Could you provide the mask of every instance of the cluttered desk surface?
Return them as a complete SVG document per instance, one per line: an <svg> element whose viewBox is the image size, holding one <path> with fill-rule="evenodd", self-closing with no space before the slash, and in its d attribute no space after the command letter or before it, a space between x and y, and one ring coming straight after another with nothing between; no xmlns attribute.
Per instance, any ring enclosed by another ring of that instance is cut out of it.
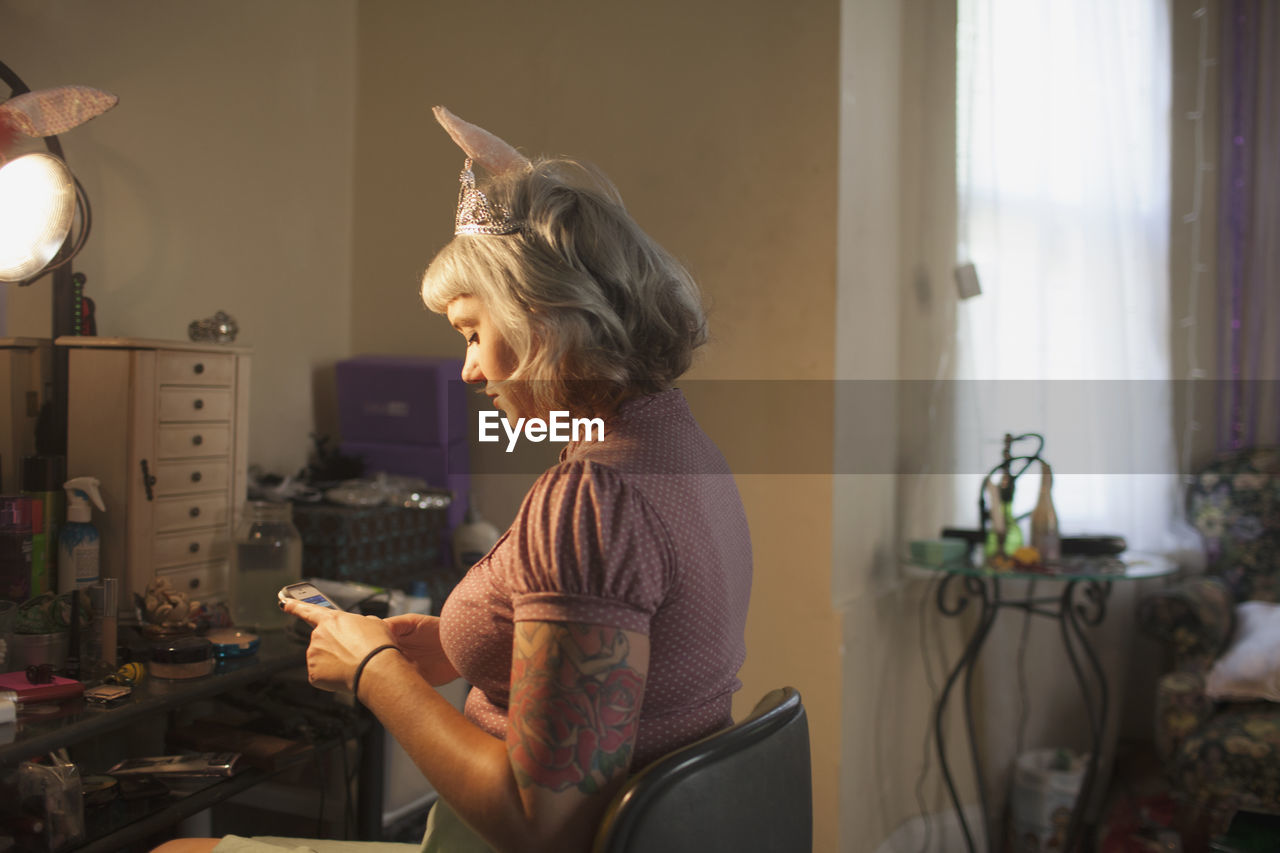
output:
<svg viewBox="0 0 1280 853"><path fill-rule="evenodd" d="M82 853L117 853L122 850L148 849L157 832L246 790L305 760L316 749L329 750L353 737L360 738L358 775L361 794L354 813L360 837L377 838L381 822L381 765L367 758L381 755L381 729L349 707L311 689L305 682L305 644L283 629L263 631L255 653L219 662L211 674L171 680L147 673L127 699L110 706L95 705L79 695L59 701L24 703L16 723L0 725L0 767L45 767L43 772L30 771L30 779L47 785L53 765L70 766L81 781L53 798L66 807L48 806L30 846L17 849L52 849ZM221 704L236 696L271 694L278 702L298 686L309 695L312 691L329 703L324 711L316 711L313 696L294 709L310 719L322 713L330 725L310 727L305 738L274 737L217 717L192 720L174 728L192 708L213 708L204 699ZM167 756L183 755L184 760L207 759L205 768L157 767L173 758L129 756L126 745L139 730L162 734ZM1 821L0 835L17 836L24 823L14 801ZM108 764L119 758L123 747L125 759L108 770L99 758L114 752ZM83 814L76 805L83 795Z"/></svg>
<svg viewBox="0 0 1280 853"><path fill-rule="evenodd" d="M172 680L148 676L133 686L132 694L119 704L108 706L95 705L80 697L62 701L25 705L18 716L17 722L0 726L0 765L9 764L127 726L149 715L175 708L200 699L211 697L303 664L305 660L305 644L283 630L262 631L257 654L220 661L212 674L199 678Z"/></svg>

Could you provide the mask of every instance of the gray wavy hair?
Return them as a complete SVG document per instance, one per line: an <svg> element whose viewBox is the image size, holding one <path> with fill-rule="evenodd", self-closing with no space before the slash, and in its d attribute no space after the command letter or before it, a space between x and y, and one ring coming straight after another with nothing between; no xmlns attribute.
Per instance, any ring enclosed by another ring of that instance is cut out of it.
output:
<svg viewBox="0 0 1280 853"><path fill-rule="evenodd" d="M421 296L428 309L441 314L455 298L466 295L479 298L519 360L517 368L504 383L521 383L541 412L564 408L577 412L599 414L628 396L667 390L690 366L694 351L707 340L707 322L699 290L688 271L632 220L611 182L596 169L571 160L546 159L490 180L482 189L492 203L502 204L523 227L512 235L458 235L435 256L423 276Z"/></svg>

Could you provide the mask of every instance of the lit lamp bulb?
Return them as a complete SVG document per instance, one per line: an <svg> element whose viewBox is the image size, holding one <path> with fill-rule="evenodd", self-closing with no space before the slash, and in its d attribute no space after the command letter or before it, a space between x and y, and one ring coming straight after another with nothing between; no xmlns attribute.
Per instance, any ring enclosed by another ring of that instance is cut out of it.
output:
<svg viewBox="0 0 1280 853"><path fill-rule="evenodd" d="M0 167L0 281L20 281L41 270L55 256L67 237L75 212L75 187L71 173L62 161L50 154L32 153L10 160Z"/></svg>

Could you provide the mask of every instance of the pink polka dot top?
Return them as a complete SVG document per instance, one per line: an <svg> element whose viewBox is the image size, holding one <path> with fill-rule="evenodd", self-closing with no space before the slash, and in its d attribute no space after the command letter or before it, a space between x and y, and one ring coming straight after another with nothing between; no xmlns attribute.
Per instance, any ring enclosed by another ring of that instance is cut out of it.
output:
<svg viewBox="0 0 1280 853"><path fill-rule="evenodd" d="M472 687L465 704L466 718L496 737L505 739L514 621L558 621L600 624L649 635L650 658L633 769L730 723L732 694L741 686L736 675L745 658L744 632L751 582L752 558L748 527L736 484L720 452L696 423L681 392L675 390L629 400L606 424L604 440L571 443L562 453L560 463L540 476L526 496L514 522L489 553L469 571L442 606L440 640L450 661Z"/></svg>

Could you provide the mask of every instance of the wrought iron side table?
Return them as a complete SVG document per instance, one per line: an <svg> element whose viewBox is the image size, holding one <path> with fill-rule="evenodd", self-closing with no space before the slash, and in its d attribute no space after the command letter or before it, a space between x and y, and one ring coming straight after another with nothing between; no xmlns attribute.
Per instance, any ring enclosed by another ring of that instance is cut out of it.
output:
<svg viewBox="0 0 1280 853"><path fill-rule="evenodd" d="M972 710L972 671L1000 610L1015 609L1058 621L1062 642L1086 708L1092 746L1080 790L1068 826L1063 853L1076 849L1081 839L1085 813L1096 779L1098 760L1105 740L1109 693L1103 670L1085 630L1103 623L1113 583L1169 576L1178 570L1176 565L1162 556L1127 552L1118 557L1077 559L1065 564L1060 572L998 571L966 562L931 565L912 562L913 567L939 573L935 602L942 616L959 617L974 601L979 608L977 626L947 678L934 711L935 746L946 786L970 853L975 853L975 841L961 806L948 759L943 723L953 688L963 676L963 703L964 719L982 814L989 823L990 819L982 763L977 747ZM1001 586L1007 581L1054 582L1063 585L1059 595L1009 594ZM995 851L999 846L988 831L988 848Z"/></svg>

